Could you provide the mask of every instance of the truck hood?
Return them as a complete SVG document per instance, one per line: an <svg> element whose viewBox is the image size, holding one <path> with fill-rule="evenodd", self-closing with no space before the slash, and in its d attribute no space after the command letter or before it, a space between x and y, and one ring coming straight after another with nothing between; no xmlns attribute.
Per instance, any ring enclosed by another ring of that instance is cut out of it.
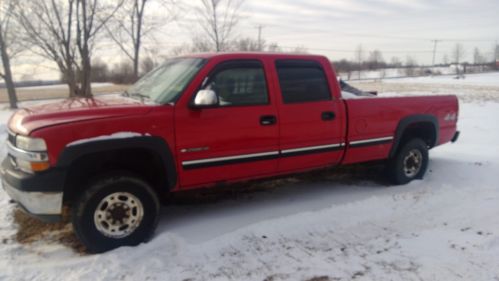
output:
<svg viewBox="0 0 499 281"><path fill-rule="evenodd" d="M63 124L65 123L122 116L129 115L139 115L147 113L154 105L144 103L134 99L124 97L117 95L112 96L88 98L74 98L23 108L14 113L9 121L9 128L12 132L25 135L28 135L35 130L45 127Z"/></svg>

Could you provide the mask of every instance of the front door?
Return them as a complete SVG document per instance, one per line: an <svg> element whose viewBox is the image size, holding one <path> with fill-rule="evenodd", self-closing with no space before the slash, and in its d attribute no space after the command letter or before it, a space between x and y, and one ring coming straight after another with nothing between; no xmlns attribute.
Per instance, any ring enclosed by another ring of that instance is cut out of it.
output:
<svg viewBox="0 0 499 281"><path fill-rule="evenodd" d="M264 63L258 60L234 60L218 63L203 80L202 84L199 89L208 89L214 91L218 97L218 104L208 108L194 108L190 106L175 109L176 146L179 170L180 185L184 188L190 188L205 184L245 178L249 178L274 173L277 168L277 159L279 155L278 138L278 129L276 109L271 100L268 84L268 71L265 71Z"/></svg>

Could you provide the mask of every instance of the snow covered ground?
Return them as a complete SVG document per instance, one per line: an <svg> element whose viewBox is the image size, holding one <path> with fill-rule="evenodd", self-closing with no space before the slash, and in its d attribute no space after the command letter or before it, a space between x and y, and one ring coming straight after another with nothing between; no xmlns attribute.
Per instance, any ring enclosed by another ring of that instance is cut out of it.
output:
<svg viewBox="0 0 499 281"><path fill-rule="evenodd" d="M466 74L464 79L455 79L455 75L435 76L414 77L408 78L386 79L382 81L389 83L412 83L435 84L441 84L464 85L470 85L491 86L495 86L499 87L499 72L489 72L491 73L470 74Z"/></svg>
<svg viewBox="0 0 499 281"><path fill-rule="evenodd" d="M68 86L65 84L57 84L55 85L51 85L35 86L23 87L20 89L27 90L34 90L53 89L68 89ZM113 86L115 84L111 83L92 83L92 88L96 88Z"/></svg>
<svg viewBox="0 0 499 281"><path fill-rule="evenodd" d="M198 203L177 203L163 208L161 221L153 241L133 248L121 248L101 255L81 255L54 238L60 230L45 230L34 243L20 243L14 238L19 228L14 217L14 205L9 203L4 191L0 193L0 280L277 280L499 280L499 121L499 88L482 96L480 91L474 99L462 99L459 126L461 137L457 143L444 145L431 151L429 169L425 179L403 186L386 186L381 181L366 179L346 179L334 172L313 173L308 176L259 184L261 190ZM0 139L6 139L5 122L10 113L3 109L0 113ZM447 88L439 86L435 93L448 92ZM451 92L463 98L464 92ZM407 86L418 87L407 80ZM2 145L1 156L5 154Z"/></svg>

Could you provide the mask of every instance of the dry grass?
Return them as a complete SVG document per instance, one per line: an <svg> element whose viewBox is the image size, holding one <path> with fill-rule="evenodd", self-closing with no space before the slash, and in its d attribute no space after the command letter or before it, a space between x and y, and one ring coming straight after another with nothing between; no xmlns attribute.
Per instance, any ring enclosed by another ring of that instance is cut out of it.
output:
<svg viewBox="0 0 499 281"><path fill-rule="evenodd" d="M65 98L69 96L69 90L65 87L60 87L58 88L42 88L38 89L28 88L17 88L16 90L17 96L19 101L35 100L42 99L46 99ZM96 87L92 90L94 95L98 95L122 92L127 89L130 85L111 85L109 86L104 86ZM6 89L0 89L0 102L3 103L8 102L8 97Z"/></svg>
<svg viewBox="0 0 499 281"><path fill-rule="evenodd" d="M57 223L45 223L28 215L23 211L18 208L16 208L13 213L14 221L18 226L18 230L14 238L20 243L27 244L42 240L51 243L59 243L75 250L77 253L84 254L86 250L84 246L80 243L73 230L72 226L69 222L69 209L65 208L62 221Z"/></svg>

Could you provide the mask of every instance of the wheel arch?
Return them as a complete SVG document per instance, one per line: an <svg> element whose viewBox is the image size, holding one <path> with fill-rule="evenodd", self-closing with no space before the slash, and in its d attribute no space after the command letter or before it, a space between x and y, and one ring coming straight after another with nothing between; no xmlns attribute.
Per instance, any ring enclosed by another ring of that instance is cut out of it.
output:
<svg viewBox="0 0 499 281"><path fill-rule="evenodd" d="M434 115L428 114L418 114L416 115L412 115L402 118L398 124L395 132L393 144L389 154L389 158L393 158L398 149L407 141L412 138L417 137L423 139L427 144L430 149L438 144L439 136L439 126L438 119Z"/></svg>
<svg viewBox="0 0 499 281"><path fill-rule="evenodd" d="M71 201L85 189L85 184L92 178L109 170L120 169L131 171L141 176L152 185L159 196L168 192L175 187L177 180L177 173L173 155L167 143L161 137L144 136L131 138L102 140L68 146L61 153L57 163L58 168L67 170L63 186L65 202Z"/></svg>

